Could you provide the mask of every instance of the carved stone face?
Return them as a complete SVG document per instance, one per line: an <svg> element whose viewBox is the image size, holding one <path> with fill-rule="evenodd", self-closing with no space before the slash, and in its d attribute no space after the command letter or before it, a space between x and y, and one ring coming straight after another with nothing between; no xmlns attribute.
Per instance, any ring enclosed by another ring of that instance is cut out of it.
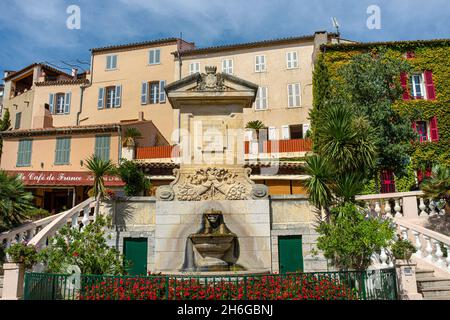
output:
<svg viewBox="0 0 450 320"><path fill-rule="evenodd" d="M220 215L218 214L209 214L206 216L212 227L217 227L219 221Z"/></svg>

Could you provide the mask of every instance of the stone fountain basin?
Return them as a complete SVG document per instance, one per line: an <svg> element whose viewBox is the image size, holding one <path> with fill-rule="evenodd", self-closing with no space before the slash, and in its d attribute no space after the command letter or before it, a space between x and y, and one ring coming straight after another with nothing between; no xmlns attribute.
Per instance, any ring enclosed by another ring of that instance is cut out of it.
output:
<svg viewBox="0 0 450 320"><path fill-rule="evenodd" d="M232 245L233 239L237 236L230 234L206 235L197 234L195 235L191 235L190 238L193 244L193 245L202 257L211 257L219 259L222 259L225 253L229 250Z"/></svg>

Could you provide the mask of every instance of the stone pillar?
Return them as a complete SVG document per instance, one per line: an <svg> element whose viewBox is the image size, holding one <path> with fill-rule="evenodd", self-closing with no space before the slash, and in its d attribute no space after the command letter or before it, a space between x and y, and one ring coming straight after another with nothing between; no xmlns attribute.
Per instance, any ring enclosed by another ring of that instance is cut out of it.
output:
<svg viewBox="0 0 450 320"><path fill-rule="evenodd" d="M18 300L23 298L24 286L24 263L3 263L4 275L4 280L2 294L2 300Z"/></svg>
<svg viewBox="0 0 450 320"><path fill-rule="evenodd" d="M133 146L125 146L127 147L123 147L122 152L122 157L125 159L130 160L134 160L135 158L135 147Z"/></svg>
<svg viewBox="0 0 450 320"><path fill-rule="evenodd" d="M397 258L395 265L396 270L397 282L399 297L402 300L423 300L422 294L418 293L417 289L416 270L416 263L406 260L398 260Z"/></svg>
<svg viewBox="0 0 450 320"><path fill-rule="evenodd" d="M416 219L419 217L418 212L417 200L416 196L405 196L407 197L403 197L403 217L407 219Z"/></svg>

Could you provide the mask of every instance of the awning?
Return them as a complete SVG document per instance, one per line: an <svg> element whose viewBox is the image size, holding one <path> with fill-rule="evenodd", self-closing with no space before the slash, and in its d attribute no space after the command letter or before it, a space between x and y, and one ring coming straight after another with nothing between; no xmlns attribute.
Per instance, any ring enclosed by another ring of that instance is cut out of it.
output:
<svg viewBox="0 0 450 320"><path fill-rule="evenodd" d="M6 171L8 174L13 175L15 174L20 176L25 186L92 186L94 178L92 174L88 172L60 171L30 171L22 170L20 171ZM111 176L106 176L104 179L106 186L123 186L124 182L119 177Z"/></svg>

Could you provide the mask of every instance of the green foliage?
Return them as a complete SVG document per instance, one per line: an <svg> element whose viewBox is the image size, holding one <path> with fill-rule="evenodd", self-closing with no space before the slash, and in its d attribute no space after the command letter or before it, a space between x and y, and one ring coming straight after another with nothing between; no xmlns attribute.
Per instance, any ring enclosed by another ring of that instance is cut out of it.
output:
<svg viewBox="0 0 450 320"><path fill-rule="evenodd" d="M416 250L412 243L408 240L399 238L391 247L391 250L393 255L396 259L409 260L412 254L416 252Z"/></svg>
<svg viewBox="0 0 450 320"><path fill-rule="evenodd" d="M10 118L10 114L9 109L6 109L6 110L3 116L3 119L0 119L0 132L3 131L7 130L10 126L11 125ZM3 140L0 136L0 158L2 154Z"/></svg>
<svg viewBox="0 0 450 320"><path fill-rule="evenodd" d="M104 160L94 155L86 160L86 167L94 176L93 193L96 198L102 198L107 195L105 186L104 181L105 176L110 175L114 175L116 172L116 168L111 160Z"/></svg>
<svg viewBox="0 0 450 320"><path fill-rule="evenodd" d="M126 183L124 188L126 196L137 196L148 190L151 186L150 181L146 179L144 174L140 168L139 168L135 162L123 159L117 171L122 180Z"/></svg>
<svg viewBox="0 0 450 320"><path fill-rule="evenodd" d="M107 243L106 239L105 230L110 224L109 220L99 215L95 221L87 225L81 230L67 226L61 228L52 239L52 245L43 249L39 254L39 261L43 262L46 268L46 272L53 273L65 273L68 267L72 265L77 265L80 269L82 274L100 274L119 275L125 272L123 261L123 257L115 248L111 248Z"/></svg>
<svg viewBox="0 0 450 320"><path fill-rule="evenodd" d="M405 174L403 177L399 177L395 176L395 183L396 191L399 192L406 192L411 191L416 188L416 175L411 163L410 162L406 168L406 170Z"/></svg>
<svg viewBox="0 0 450 320"><path fill-rule="evenodd" d="M427 198L433 199L436 201L443 201L442 207L446 205L446 212L450 214L450 167L442 165L435 165L432 170L431 178L427 179L422 183L421 188Z"/></svg>
<svg viewBox="0 0 450 320"><path fill-rule="evenodd" d="M122 142L123 144L123 146L133 146L136 144L136 140L142 138L142 134L141 133L137 128L133 127L130 127L125 130L124 138Z"/></svg>
<svg viewBox="0 0 450 320"><path fill-rule="evenodd" d="M6 175L8 174L0 169L0 231L8 229L18 225L25 219L27 219L26 213L33 208L32 203L33 197L31 193L25 191L23 183L19 176Z"/></svg>
<svg viewBox="0 0 450 320"><path fill-rule="evenodd" d="M258 120L248 121L245 128L248 129L260 130L266 127L265 126L260 120Z"/></svg>
<svg viewBox="0 0 450 320"><path fill-rule="evenodd" d="M362 52L376 53L380 51L386 51L386 55L397 58L402 58L404 53L408 51L414 51L416 57L408 60L412 71L419 72L430 69L433 73L433 80L436 90L437 100L412 100L406 101L399 99L393 104L393 108L406 118L417 120L427 120L436 115L438 119L439 141L422 143L416 142L410 145L409 153L414 170L439 163L450 166L450 114L448 110L450 102L450 72L450 40L432 40L430 41L411 41L393 42L382 44L348 44L336 46L328 46L323 58L327 67L327 71L333 81L339 80L338 71L344 66L356 55Z"/></svg>
<svg viewBox="0 0 450 320"><path fill-rule="evenodd" d="M36 262L38 258L38 254L36 248L33 246L26 245L25 243L15 243L5 250L9 257L9 262L20 263L24 263L25 269L30 270Z"/></svg>
<svg viewBox="0 0 450 320"><path fill-rule="evenodd" d="M46 210L42 208L32 208L26 212L27 217L33 221L42 219L52 215L52 213L51 213Z"/></svg>
<svg viewBox="0 0 450 320"><path fill-rule="evenodd" d="M326 258L331 260L331 263L340 270L348 270L352 269L361 270L366 270L371 264L371 257L374 252L378 252L382 247L386 247L394 234L394 230L390 225L388 220L384 221L374 218L365 218L363 213L353 204L349 203L336 207L331 210L331 222L321 222L317 228L319 235L317 242L318 249L322 250Z"/></svg>

